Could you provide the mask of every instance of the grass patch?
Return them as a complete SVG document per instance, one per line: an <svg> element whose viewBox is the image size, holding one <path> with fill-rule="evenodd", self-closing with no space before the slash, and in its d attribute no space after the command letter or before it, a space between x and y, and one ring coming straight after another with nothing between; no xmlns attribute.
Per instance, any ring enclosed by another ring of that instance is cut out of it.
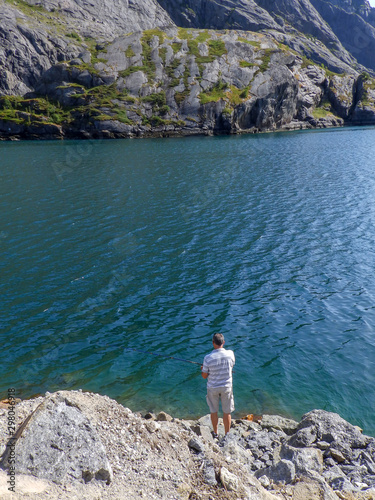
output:
<svg viewBox="0 0 375 500"><path fill-rule="evenodd" d="M343 76L343 73L338 73L330 70L323 65L323 68L327 76L331 77L338 76Z"/></svg>
<svg viewBox="0 0 375 500"><path fill-rule="evenodd" d="M328 116L333 116L332 112L322 107L316 107L312 112L313 117L316 119L326 118Z"/></svg>
<svg viewBox="0 0 375 500"><path fill-rule="evenodd" d="M159 49L159 55L163 61L164 65L166 63L166 59L167 49L166 47L163 47Z"/></svg>
<svg viewBox="0 0 375 500"><path fill-rule="evenodd" d="M142 66L132 66L127 69L119 72L119 76L123 78L125 78L133 73L140 71L143 71L144 67Z"/></svg>
<svg viewBox="0 0 375 500"><path fill-rule="evenodd" d="M221 57L226 54L227 54L227 50L225 46L225 43L221 40L210 40L208 41L209 51L209 56L213 58Z"/></svg>
<svg viewBox="0 0 375 500"><path fill-rule="evenodd" d="M253 46L257 48L260 48L261 44L259 41L255 41L249 40L243 37L238 37L238 41L245 43L246 43Z"/></svg>
<svg viewBox="0 0 375 500"><path fill-rule="evenodd" d="M375 106L375 99L371 96L370 98L370 92L375 90L375 79L373 79L368 75L366 79L363 82L363 93L361 99L362 104L365 106Z"/></svg>
<svg viewBox="0 0 375 500"><path fill-rule="evenodd" d="M149 44L154 36L158 37L159 39L159 44L163 43L166 37L166 35L163 31L158 28L154 28L156 29L150 29L143 32L142 40L148 43Z"/></svg>
<svg viewBox="0 0 375 500"><path fill-rule="evenodd" d="M271 57L271 56L274 52L274 49L265 49L264 52L264 56L263 56L261 65L259 67L259 71L263 73L263 72L267 71L268 68L270 63Z"/></svg>
<svg viewBox="0 0 375 500"><path fill-rule="evenodd" d="M244 68L248 68L258 66L254 63L251 63L245 60L241 60L239 64L240 66L240 67Z"/></svg>
<svg viewBox="0 0 375 500"><path fill-rule="evenodd" d="M301 69L307 68L308 66L313 65L313 66L315 65L313 61L305 56L303 54L302 59Z"/></svg>
<svg viewBox="0 0 375 500"><path fill-rule="evenodd" d="M127 113L126 110L119 109L121 110L118 110L114 117L114 118L122 123L131 125L134 123L127 117Z"/></svg>
<svg viewBox="0 0 375 500"><path fill-rule="evenodd" d="M79 42L80 44L82 41L82 40L80 36L75 32L71 32L71 33L66 34L67 37L72 38Z"/></svg>
<svg viewBox="0 0 375 500"><path fill-rule="evenodd" d="M176 92L174 96L176 102L179 107L185 99L189 96L189 90L185 90L182 92Z"/></svg>
<svg viewBox="0 0 375 500"><path fill-rule="evenodd" d="M210 102L216 102L227 97L228 84L223 82L220 79L211 89L210 91L202 92L199 95L199 97L201 104L206 104Z"/></svg>
<svg viewBox="0 0 375 500"><path fill-rule="evenodd" d="M0 119L17 123L29 124L38 122L60 124L69 122L71 119L70 110L64 109L62 107L59 103L52 103L46 98L40 98L26 99L16 96L4 96L0 98Z"/></svg>
<svg viewBox="0 0 375 500"><path fill-rule="evenodd" d="M86 92L85 96L87 100L90 105L95 105L95 107L104 108L102 107L113 108L117 106L113 101L117 100L126 102L129 98L126 90L120 91L117 88L115 82L111 85L107 86L103 85L96 87L92 88Z"/></svg>
<svg viewBox="0 0 375 500"><path fill-rule="evenodd" d="M228 96L231 104L234 106L241 104L242 102L248 98L249 87L244 87L246 88L240 89L238 88L233 85L231 85L230 89L230 93L228 93Z"/></svg>
<svg viewBox="0 0 375 500"><path fill-rule="evenodd" d="M136 55L134 51L131 46L128 46L125 52L125 54L127 58L131 58L135 56Z"/></svg>
<svg viewBox="0 0 375 500"><path fill-rule="evenodd" d="M173 42L171 45L172 48L174 53L176 54L177 53L181 50L182 44L181 42Z"/></svg>
<svg viewBox="0 0 375 500"><path fill-rule="evenodd" d="M164 91L163 91L159 93L154 93L147 96L141 98L140 100L143 102L150 102L154 111L154 112L163 107L166 106L166 95Z"/></svg>

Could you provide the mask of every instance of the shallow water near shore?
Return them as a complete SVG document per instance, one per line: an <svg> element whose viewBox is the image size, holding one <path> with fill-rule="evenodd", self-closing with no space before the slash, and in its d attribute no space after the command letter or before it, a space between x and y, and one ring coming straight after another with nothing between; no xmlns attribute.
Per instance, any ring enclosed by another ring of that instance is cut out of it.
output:
<svg viewBox="0 0 375 500"><path fill-rule="evenodd" d="M0 143L0 165L1 337L0 392L6 398L8 387L14 387L22 399L40 392L80 388L108 395L134 410L164 410L182 418L206 414L205 385L198 366L125 349L132 348L200 362L211 349L210 336L218 330L226 336L226 347L234 350L237 359L234 378L236 416L251 413L277 413L298 419L314 407L336 412L352 423L360 425L367 434L375 435L375 334L375 127L228 137L200 137L179 139Z"/></svg>

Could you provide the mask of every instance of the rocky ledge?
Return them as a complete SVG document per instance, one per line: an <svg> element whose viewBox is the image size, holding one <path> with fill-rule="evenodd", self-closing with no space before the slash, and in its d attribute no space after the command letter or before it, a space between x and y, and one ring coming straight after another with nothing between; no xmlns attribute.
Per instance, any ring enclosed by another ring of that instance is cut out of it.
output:
<svg viewBox="0 0 375 500"><path fill-rule="evenodd" d="M304 415L299 423L282 417L266 415L253 420L252 416L234 421L230 434L215 441L211 434L209 415L195 421L175 419L163 412L157 414L137 414L105 396L79 391L61 391L21 402L15 406L16 432L10 441L8 430L10 410L7 404L0 405L0 498L55 499L142 499L237 499L260 500L285 499L300 500L375 499L375 439L362 434L361 430L342 419L339 415L316 409ZM15 491L9 491L13 479Z"/></svg>

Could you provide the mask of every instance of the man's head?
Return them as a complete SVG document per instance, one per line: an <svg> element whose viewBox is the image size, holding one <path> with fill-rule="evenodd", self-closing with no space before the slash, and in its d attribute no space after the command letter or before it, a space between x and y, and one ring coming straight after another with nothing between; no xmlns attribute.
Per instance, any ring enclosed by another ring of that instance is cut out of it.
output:
<svg viewBox="0 0 375 500"><path fill-rule="evenodd" d="M224 337L224 335L220 333L215 333L212 340L215 348L222 348L225 342Z"/></svg>

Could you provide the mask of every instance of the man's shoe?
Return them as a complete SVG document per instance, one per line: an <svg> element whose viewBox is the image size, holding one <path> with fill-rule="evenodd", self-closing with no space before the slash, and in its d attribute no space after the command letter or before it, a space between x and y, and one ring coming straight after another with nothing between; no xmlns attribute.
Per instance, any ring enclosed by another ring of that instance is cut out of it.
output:
<svg viewBox="0 0 375 500"><path fill-rule="evenodd" d="M211 433L214 440L219 440L219 435L213 431Z"/></svg>

